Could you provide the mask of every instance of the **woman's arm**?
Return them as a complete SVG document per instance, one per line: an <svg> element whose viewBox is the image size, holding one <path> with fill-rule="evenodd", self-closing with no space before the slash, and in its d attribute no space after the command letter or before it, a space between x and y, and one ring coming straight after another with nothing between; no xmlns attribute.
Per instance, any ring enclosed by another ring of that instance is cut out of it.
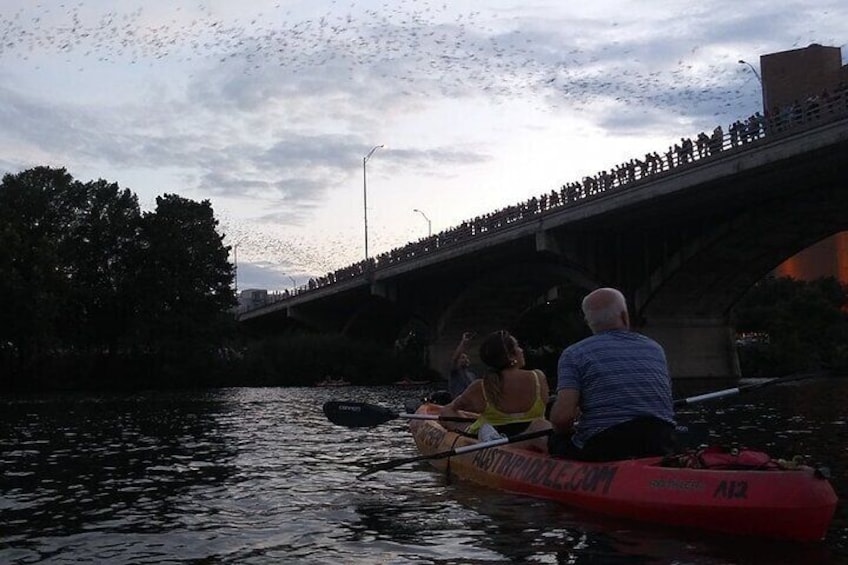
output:
<svg viewBox="0 0 848 565"><path fill-rule="evenodd" d="M476 380L467 387L463 393L448 404L441 408L440 415L450 417L467 416L469 412L476 414L481 413L484 407L479 407L475 400L476 396L482 397L481 380ZM467 427L468 423L456 422L441 422L445 428L453 430L461 430ZM466 412L463 415L460 411Z"/></svg>
<svg viewBox="0 0 848 565"><path fill-rule="evenodd" d="M442 408L442 414L446 416L449 411L451 415L455 415L459 411L465 411L479 413L483 411L485 407L482 390L482 379L477 379L470 384L460 395Z"/></svg>

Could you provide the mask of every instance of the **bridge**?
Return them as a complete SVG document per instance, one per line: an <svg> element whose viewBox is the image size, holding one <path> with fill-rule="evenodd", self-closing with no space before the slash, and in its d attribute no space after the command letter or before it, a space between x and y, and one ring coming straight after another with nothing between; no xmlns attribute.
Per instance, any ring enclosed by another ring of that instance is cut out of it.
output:
<svg viewBox="0 0 848 565"><path fill-rule="evenodd" d="M432 366L443 371L462 329L473 328L480 333L510 326L530 307L557 297L564 287L615 286L627 296L635 329L658 340L665 347L673 378L739 376L731 309L744 293L784 260L815 243L848 227L848 91L765 118L758 114L692 141L686 140L663 154L653 153L531 199L314 280L295 292L274 296L268 304L239 313L239 321L260 332L276 332L299 326L392 342L412 320L427 328Z"/></svg>

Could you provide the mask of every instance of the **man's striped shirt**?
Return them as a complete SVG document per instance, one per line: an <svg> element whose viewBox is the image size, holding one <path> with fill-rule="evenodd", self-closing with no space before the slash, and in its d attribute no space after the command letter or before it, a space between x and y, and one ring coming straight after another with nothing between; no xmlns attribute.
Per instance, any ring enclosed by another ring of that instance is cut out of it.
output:
<svg viewBox="0 0 848 565"><path fill-rule="evenodd" d="M576 389L580 396L579 406L581 411L580 420L575 423L572 441L581 449L590 437L605 429L641 416L653 416L674 424L673 399L666 358L662 347L652 339L630 330L610 330L596 334L566 348L559 358L557 391L564 389Z"/></svg>

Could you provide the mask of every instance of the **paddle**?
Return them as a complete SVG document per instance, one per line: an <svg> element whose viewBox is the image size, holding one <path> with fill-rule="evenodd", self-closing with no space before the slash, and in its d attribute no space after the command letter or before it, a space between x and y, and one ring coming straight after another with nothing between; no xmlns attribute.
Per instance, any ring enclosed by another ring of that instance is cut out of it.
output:
<svg viewBox="0 0 848 565"><path fill-rule="evenodd" d="M323 406L324 414L332 423L352 428L367 427L372 427L398 418L460 422L473 422L477 418L469 417L458 417L441 416L433 414L421 414L399 413L384 407L359 402L337 401L328 401Z"/></svg>
<svg viewBox="0 0 848 565"><path fill-rule="evenodd" d="M547 429L497 439L473 444L427 455L422 455L411 457L394 459L375 465L369 466L367 470L357 476L360 479L364 477L380 471L389 470L406 464L420 461L441 459L507 444L519 442L550 435L553 430Z"/></svg>
<svg viewBox="0 0 848 565"><path fill-rule="evenodd" d="M819 372L796 374L790 375L783 377L771 379L758 383L711 392L686 398L679 399L674 401L673 406L677 408L700 402L721 398L738 394L744 394L768 386L813 378L822 377L828 373L820 371Z"/></svg>

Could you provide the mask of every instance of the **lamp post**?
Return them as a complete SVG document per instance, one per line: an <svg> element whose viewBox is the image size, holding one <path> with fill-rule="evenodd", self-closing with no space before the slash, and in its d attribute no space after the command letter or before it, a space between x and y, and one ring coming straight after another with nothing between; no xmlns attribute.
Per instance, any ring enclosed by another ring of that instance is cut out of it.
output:
<svg viewBox="0 0 848 565"><path fill-rule="evenodd" d="M287 275L290 280L291 280L293 287L293 294L296 290L296 282L294 278L290 275Z"/></svg>
<svg viewBox="0 0 848 565"><path fill-rule="evenodd" d="M770 105L765 87L761 76L754 66L741 58L737 63L748 66L753 73L757 79L760 85L763 108L764 114L770 106Z"/></svg>
<svg viewBox="0 0 848 565"><path fill-rule="evenodd" d="M234 269L233 267L234 279L234 291L237 297L238 293L238 258L237 251L240 244L241 244L242 240L240 240L233 245Z"/></svg>
<svg viewBox="0 0 848 565"><path fill-rule="evenodd" d="M367 189L366 166L367 162L377 149L385 147L381 144L375 146L364 156L362 161L363 165L363 199L364 221L364 242L365 260L368 261L368 234L367 211Z"/></svg>
<svg viewBox="0 0 848 565"><path fill-rule="evenodd" d="M416 208L412 211L421 214L427 222L428 228L428 237L432 236L432 226L431 221L427 215L421 210Z"/></svg>
<svg viewBox="0 0 848 565"><path fill-rule="evenodd" d="M749 67L754 74L760 84L762 89L763 84L761 76L760 75L753 65L744 60L741 59L737 61L739 64L746 65Z"/></svg>

